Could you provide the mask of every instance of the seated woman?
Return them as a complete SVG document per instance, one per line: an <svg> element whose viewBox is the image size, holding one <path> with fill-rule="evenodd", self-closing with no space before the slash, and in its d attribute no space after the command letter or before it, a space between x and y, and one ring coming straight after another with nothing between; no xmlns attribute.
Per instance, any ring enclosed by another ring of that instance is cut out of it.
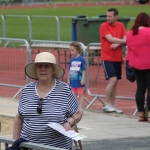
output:
<svg viewBox="0 0 150 150"><path fill-rule="evenodd" d="M67 130L71 129L74 124L74 120L72 116L75 118L78 123L82 117L82 112L79 106L78 102L71 89L67 84L57 79L63 76L65 71L60 66L56 64L55 58L53 54L46 52L42 52L36 55L35 62L28 64L25 68L25 72L27 76L36 80L30 83L29 83L24 87L22 91L18 109L18 113L15 118L14 125L13 138L15 139L22 138L31 142L36 143L52 146L60 148L71 149L72 147L72 139L65 136L53 129L46 125L51 122L55 122L61 124Z"/></svg>

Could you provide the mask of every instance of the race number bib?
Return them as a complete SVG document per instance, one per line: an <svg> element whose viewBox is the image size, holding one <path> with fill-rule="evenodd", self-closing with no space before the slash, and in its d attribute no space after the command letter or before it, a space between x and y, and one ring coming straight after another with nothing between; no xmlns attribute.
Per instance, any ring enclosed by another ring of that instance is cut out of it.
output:
<svg viewBox="0 0 150 150"><path fill-rule="evenodd" d="M74 60L71 64L70 71L79 71L80 70L81 62L75 61Z"/></svg>

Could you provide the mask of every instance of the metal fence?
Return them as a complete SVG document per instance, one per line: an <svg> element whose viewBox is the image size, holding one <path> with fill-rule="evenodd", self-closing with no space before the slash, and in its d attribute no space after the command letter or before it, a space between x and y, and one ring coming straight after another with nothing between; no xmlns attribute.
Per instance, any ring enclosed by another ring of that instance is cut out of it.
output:
<svg viewBox="0 0 150 150"><path fill-rule="evenodd" d="M103 100L101 99L105 97L105 92L106 86L108 83L107 79L106 81L105 79L104 72L102 66L102 64L100 58L100 43L90 43L88 46L86 51L86 55L87 59L86 58L87 64L87 89L88 95L94 97L92 101L90 102L86 108L88 109L96 100L97 99L103 104L104 104ZM129 82L126 78L125 71L125 59L122 65L122 80L119 80L118 85L117 95L116 98L130 100L135 99L134 97L136 89L136 87L135 83L133 83ZM92 48L90 47L96 47L94 48L90 49Z"/></svg>
<svg viewBox="0 0 150 150"><path fill-rule="evenodd" d="M16 39L0 38L1 44L0 48L1 56L1 60L0 58L1 63L0 70L1 70L0 81L0 85L2 86L6 86L20 88L20 90L16 93L14 97L20 92L22 87L27 83L27 82L32 81L27 79L24 73L24 67L29 63L33 61L37 53L44 51L50 52L54 54L56 58L58 64L62 66L65 70L65 75L60 79L67 83L68 75L68 65L71 57L70 55L69 48L69 44L72 42L58 41L35 40L31 40L30 47L27 42L28 41ZM92 104L97 98L103 103L101 99L101 98L105 97L105 89L108 82L108 81L105 80L104 73L101 63L100 56L100 44L98 43L92 43L87 46L87 48L82 42L81 44L83 51L83 56L85 59L87 63L87 68L86 87L88 95L94 97L94 99L90 104L89 102L85 97L85 99L88 104L87 108L89 108ZM135 83L131 83L126 79L125 72L125 59L124 62L122 66L123 75L122 76L122 80L119 81L118 86L117 98L124 99L134 99L135 87L136 87Z"/></svg>
<svg viewBox="0 0 150 150"><path fill-rule="evenodd" d="M32 40L42 40L40 39L47 40L51 40L66 41L70 41L72 40L72 36L73 28L70 27L73 26L71 21L75 18L78 18L78 16L52 16L32 15L31 16L25 15L0 15L1 19L0 18L1 33L1 37L6 38L18 38L25 39L29 42ZM136 18L134 17L129 18L131 19L130 24ZM11 33L12 29L13 31L17 30L17 32L12 35ZM98 16L93 16L90 18L98 18ZM44 23L40 26L39 27L39 23L43 22ZM47 37L48 39L45 38L45 35L50 35ZM81 18L79 19L83 19L85 18ZM88 18L88 16L85 17Z"/></svg>
<svg viewBox="0 0 150 150"><path fill-rule="evenodd" d="M6 38L20 38L25 39L30 42L32 40L42 40L37 38L36 36L37 34L44 40L49 40L54 39L60 41L62 37L61 36L61 29L60 20L62 25L63 24L65 23L65 25L70 26L70 22L73 17L74 18L77 18L77 16L59 16L61 17L55 16L51 16L33 15L30 16L26 15L0 15L1 19L1 33L2 33L1 37ZM42 22L44 23L40 29L40 27L36 30L34 28L38 26L38 22ZM10 36L12 30L17 30L17 31L16 35ZM45 39L44 36L49 30L49 39ZM22 27L18 27L18 21L24 25ZM71 41L71 27L70 30L70 34L69 38ZM69 22L68 19L69 19L70 19ZM65 32L68 33L68 31ZM15 22L14 20L15 17ZM9 31L8 29L9 26ZM67 19L67 22L66 20ZM53 21L54 20L56 21ZM25 31L27 32L24 32ZM36 35L35 34L36 32Z"/></svg>
<svg viewBox="0 0 150 150"><path fill-rule="evenodd" d="M36 36L38 34L44 39L42 40L49 40L54 39L59 41L63 39L64 40L65 40L64 37L61 37L62 32L61 31L61 25L64 24L66 25L64 26L70 26L71 19L76 18L78 17L76 16L59 16L61 17L55 16L51 16L33 15L30 16L26 15L0 15L1 19L1 30L2 34L1 37L6 38L21 38L25 39L30 42L32 40L40 40L42 39L37 39ZM65 37L67 36L71 41L71 28L67 29L65 32L68 35L65 35ZM37 26L38 26L38 22L42 22L44 23L41 28L39 27L36 31L35 28ZM18 31L16 35L10 36L12 30L16 30ZM44 36L49 30L49 39L45 39ZM18 29L18 24L17 20L18 21L23 24L23 27L19 28ZM69 30L70 34L68 34L68 29ZM10 29L8 31L8 25ZM15 17L15 22L14 20ZM46 31L43 30L45 29ZM46 25L45 23L46 21ZM23 35L23 31L24 33ZM54 20L56 21L53 21ZM35 34L36 32L36 35Z"/></svg>
<svg viewBox="0 0 150 150"><path fill-rule="evenodd" d="M87 46L87 47L82 43L81 43L83 51L83 56L85 59L87 64L86 83L86 87L88 95L94 97L94 98L90 103L86 98L86 94L85 96L85 100L89 106L85 107L88 109L94 102L97 98L104 104L104 103L101 98L105 98L105 89L108 82L108 81L105 80L104 73L101 63L100 56L100 43L92 43ZM72 42L56 41L48 41L36 40L32 40L31 42L32 56L32 60L34 60L36 54L43 51L47 51L53 53L55 56L58 64L62 66L65 70L65 74L62 78L63 82L67 82L68 76L68 66L70 58L71 58L69 50L69 44ZM117 98L122 99L134 99L134 95L136 86L135 83L131 83L126 79L125 72L125 59L124 62L122 66L123 73L122 78L123 79L119 81L118 86Z"/></svg>
<svg viewBox="0 0 150 150"><path fill-rule="evenodd" d="M67 150L65 149L60 148L49 146L44 145L40 144L37 144L29 142L22 142L20 145L20 150L24 150L25 147L27 149L30 150L34 149L39 150ZM0 136L0 150L4 150L9 147L12 146L12 145L15 140L13 139L8 138Z"/></svg>
<svg viewBox="0 0 150 150"><path fill-rule="evenodd" d="M0 39L1 43L0 48L1 55L0 64L1 62L0 69L1 73L0 78L0 86L5 86L19 88L19 89L13 97L14 99L21 91L23 86L27 83L33 81L26 76L25 77L24 70L25 66L29 63L34 61L36 55L37 53L45 51L53 53L55 55L57 63L62 66L65 70L65 74L64 75L61 79L62 81L67 82L68 76L68 65L71 57L69 49L69 44L72 42L62 41L56 41L36 40L31 40L30 44L30 46L26 40L17 39L1 38ZM86 48L84 44L80 42L83 51L82 54L85 59ZM90 102L84 96L85 101L89 104Z"/></svg>
<svg viewBox="0 0 150 150"><path fill-rule="evenodd" d="M54 35L56 32L56 37L50 37L49 36L49 40L51 38L55 39L56 38L56 40L60 41L60 18L57 16L51 16L33 15L30 16L26 15L0 15L1 19L1 24L2 30L1 28L2 34L1 36L5 38L7 37L8 38L10 37L9 33L11 33L11 30L16 30L15 26L16 27L20 37L15 37L15 34L14 37L11 36L11 38L21 38L28 40L30 42L32 39L37 40L39 40L34 37L34 34L35 32L39 34L41 34L41 38L44 35L43 30L44 27L42 25L42 28L38 28L38 31L35 31L34 28L34 27L38 25L38 21L42 22L41 21L41 20L45 23L46 21L46 25L45 28L48 29L49 29L49 35L52 35L51 32L55 32ZM22 34L22 29L23 28L18 28L18 24L17 20L21 21L23 24L24 28L23 30L26 30L25 35ZM9 25L11 29L10 28L8 32L7 26ZM62 18L67 18L67 16L63 16ZM55 22L55 23L52 21L54 18ZM15 22L14 20L15 17ZM45 38L44 40L46 40ZM44 20L45 19L47 20ZM47 33L47 30L46 31Z"/></svg>
<svg viewBox="0 0 150 150"><path fill-rule="evenodd" d="M30 62L31 58L31 54L29 45L27 41L25 40L20 39L4 38L0 38L0 73L0 86L4 86L11 87L20 88L19 92L23 86L28 82L28 78L25 76L24 71L24 67ZM14 95L15 98L18 92Z"/></svg>

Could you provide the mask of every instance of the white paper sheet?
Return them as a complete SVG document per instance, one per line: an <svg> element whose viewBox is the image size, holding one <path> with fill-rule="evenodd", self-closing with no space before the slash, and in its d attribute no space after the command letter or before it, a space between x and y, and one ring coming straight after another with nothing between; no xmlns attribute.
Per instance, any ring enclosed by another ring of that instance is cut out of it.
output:
<svg viewBox="0 0 150 150"><path fill-rule="evenodd" d="M85 135L81 135L81 134L74 131L75 130L70 130L66 131L64 127L58 123L52 122L51 122L47 125L50 127L56 130L66 136L71 138L76 141L81 140L85 138L87 137Z"/></svg>

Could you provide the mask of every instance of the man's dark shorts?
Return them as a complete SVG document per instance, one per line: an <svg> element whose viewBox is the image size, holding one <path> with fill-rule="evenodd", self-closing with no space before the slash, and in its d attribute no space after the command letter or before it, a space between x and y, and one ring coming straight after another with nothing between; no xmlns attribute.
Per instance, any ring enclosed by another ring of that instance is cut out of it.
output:
<svg viewBox="0 0 150 150"><path fill-rule="evenodd" d="M122 75L122 62L114 62L108 61L104 61L102 62L105 74L105 76L106 80L107 80L112 77L117 77L118 80L121 79Z"/></svg>

